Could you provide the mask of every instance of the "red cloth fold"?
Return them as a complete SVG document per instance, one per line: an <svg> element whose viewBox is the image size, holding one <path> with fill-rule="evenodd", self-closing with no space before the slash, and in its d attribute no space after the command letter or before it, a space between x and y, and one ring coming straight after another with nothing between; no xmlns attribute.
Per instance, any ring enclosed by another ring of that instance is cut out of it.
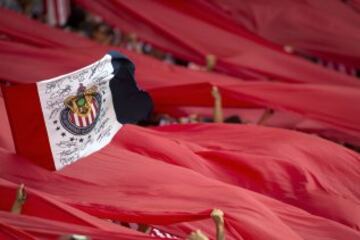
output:
<svg viewBox="0 0 360 240"><path fill-rule="evenodd" d="M227 239L277 239L282 240L295 239L341 239L354 240L360 238L359 227L359 154L317 137L286 130L248 125L200 124L194 125L178 125L148 129L126 125L108 147L57 172L51 172L40 168L12 152L8 126L2 120L0 125L7 131L0 131L1 148L0 153L0 210L8 211L15 197L15 189L18 184L24 183L29 194L23 210L24 217L0 212L1 232L10 231L17 236L30 234L34 238L54 238L70 231L92 236L96 239L140 239L148 237L105 221L101 218L160 225L161 229L182 237L199 228L210 236L214 236L215 229L209 218L210 209L219 208L225 212L226 234ZM359 110L356 104L359 100L358 88L320 84L293 84L266 82L245 83L239 79L214 73L196 72L174 66L170 66L144 56L140 56L120 49L136 63L140 86L150 91L158 107L165 107L172 102L171 109L186 107L210 107L213 103L210 93L211 85L217 85L221 91L225 107L266 107L294 112L325 125L345 138L359 141ZM0 32L12 38L13 42L0 40L0 79L15 84L31 83L65 73L86 65L104 54L110 48L97 45L68 33L63 33L1 9L0 18L10 19L15 18L22 27L0 20ZM299 78L311 76L303 81L353 85L352 79L311 67L305 69L306 64L283 56L270 46L264 45L265 53L275 58L265 58L271 62L260 71L265 74L273 63L275 67L270 75L284 74L281 80L296 76L290 81L299 82ZM176 42L177 50L187 49L183 54L198 61L209 49L196 34L196 44L187 42ZM239 56L227 56L220 60L220 67L228 70L237 67ZM193 22L207 27L214 34L219 33L212 25L198 19ZM132 15L142 1L125 3ZM246 53L248 68L258 61ZM289 60L288 69L279 70L279 64ZM144 10L161 3L147 1ZM1 120L5 118L4 105L0 105ZM186 14L177 13L180 19L190 20ZM167 29L176 27L175 22L168 21ZM168 6L158 5L169 15ZM177 32L172 32L172 38L165 35L164 40L171 40ZM234 36L239 39L237 33L226 33L227 37ZM191 52L199 45L201 54ZM165 14L151 21L164 20ZM259 45L258 41L243 46ZM307 71L303 76L301 66ZM37 31L31 31L31 26L36 27Z"/></svg>
<svg viewBox="0 0 360 240"><path fill-rule="evenodd" d="M354 78L321 67L307 61L280 51L269 44L260 41L258 36L250 37L252 33L235 31L221 26L207 19L216 16L216 21L223 21L220 16L212 15L211 11L203 11L203 15L210 14L206 17L195 17L193 13L183 9L180 4L166 2L159 0L145 1L141 0L135 1L110 1L105 3L101 1L89 1L77 0L76 2L95 14L102 16L104 20L120 29L137 33L141 39L164 49L180 57L184 57L188 60L204 63L206 54L214 54L218 59L215 70L239 77L251 78L255 75L266 77L274 81L301 83L312 83L342 85L354 86L359 87L359 82ZM176 43L177 47L173 48L172 43ZM225 24L231 24L228 20Z"/></svg>
<svg viewBox="0 0 360 240"><path fill-rule="evenodd" d="M166 224L176 223L186 230L181 236L199 227L211 237L214 233L214 226L210 224L203 224L197 220L208 218L209 210L217 207L224 211L228 239L250 238L261 239L320 239L324 238L337 239L341 236L347 239L358 239L358 208L359 191L357 185L360 173L357 167L359 163L359 155L340 146L315 137L290 131L252 126L205 124L198 125L181 125L151 130L128 125L122 130L108 147L57 172L51 172L34 166L30 163L16 156L2 152L0 174L2 179L18 184L23 182L29 189L29 205L24 206L25 215L34 206L33 212L42 211L34 204L30 204L32 192L36 193L101 218L108 218L162 225L167 230ZM3 194L11 201L15 195ZM76 216L87 216L82 213L72 212ZM69 222L65 217L62 221Z"/></svg>
<svg viewBox="0 0 360 240"><path fill-rule="evenodd" d="M360 68L360 50L356 43L360 40L359 30L360 20L359 13L355 10L359 3L358 1L334 1L320 0L316 1L306 0L300 1L282 0L270 3L265 0L245 0L241 1L233 0L197 0L198 9L207 8L226 19L228 24L234 24L239 27L243 27L256 34L281 46L290 45L296 50L312 55L336 62L346 64L353 67Z"/></svg>

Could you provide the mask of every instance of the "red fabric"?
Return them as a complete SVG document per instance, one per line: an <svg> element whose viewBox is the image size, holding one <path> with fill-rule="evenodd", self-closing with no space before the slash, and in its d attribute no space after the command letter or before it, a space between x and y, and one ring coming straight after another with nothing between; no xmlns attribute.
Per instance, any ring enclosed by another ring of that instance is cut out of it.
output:
<svg viewBox="0 0 360 240"><path fill-rule="evenodd" d="M155 101L156 108L160 110L172 109L183 106L213 106L213 100L210 94L212 84L219 86L223 99L223 107L252 107L265 106L275 109L293 112L325 124L330 128L340 133L335 139L359 144L359 108L353 103L359 101L359 89L336 86L336 87L320 85L299 85L280 83L243 83L237 79L219 75L193 71L161 63L151 59L128 54L137 66L136 77L141 87L149 90ZM83 55L76 52L34 48L13 43L0 42L2 62L0 64L1 79L18 82L35 81L56 76L86 65L103 55L106 49L101 47L88 49L89 55ZM32 56L32 66L27 63L28 56ZM8 72L8 68L17 70Z"/></svg>
<svg viewBox="0 0 360 240"><path fill-rule="evenodd" d="M173 164L192 169L210 178L219 180L237 186L241 186L302 208L314 214L329 218L341 215L344 217L345 209L351 206L358 208L356 201L359 195L357 184L353 182L359 174L359 170L349 171L344 169L351 166L355 169L359 162L359 155L351 152L336 154L329 150L340 151L339 147L334 144L302 134L296 134L290 131L262 128L255 126L221 125L211 125L175 126L156 128L160 132L143 131L128 127L113 143L136 152L141 155L149 156ZM340 196L329 194L330 189L335 192L351 193L348 199L353 199L355 202L345 200ZM351 214L341 220L347 222L357 222L355 215ZM337 175L328 186L325 182L330 175ZM328 205L319 204L323 198L327 200ZM329 210L328 206L335 204L337 209ZM352 160L338 159L339 155L348 159ZM343 187L353 189L349 191L344 189ZM312 187L307 184L303 185L304 181L309 183ZM339 186L337 180L343 181ZM179 147L177 151L171 150ZM111 149L115 154L116 149ZM136 139L143 139L137 142ZM283 144L286 138L286 145Z"/></svg>
<svg viewBox="0 0 360 240"><path fill-rule="evenodd" d="M1 134L0 135L0 148L2 148L12 152L15 152L15 147L12 139L12 135L10 125L8 119L7 113L3 97L0 97L0 121L1 119L0 130ZM1 88L1 84L0 86Z"/></svg>
<svg viewBox="0 0 360 240"><path fill-rule="evenodd" d="M265 0L245 0L241 1L233 0L199 0L199 5L204 5L210 8L218 14L231 19L238 25L244 27L253 32L275 43L282 45L290 45L299 50L341 63L345 63L350 66L360 68L360 51L356 43L360 40L359 28L360 20L359 14L350 7L356 7L357 1L346 1L349 2L320 0L315 1L307 0L300 1L282 0L270 3Z"/></svg>
<svg viewBox="0 0 360 240"><path fill-rule="evenodd" d="M182 237L199 228L210 236L214 236L214 227L208 218L212 208L221 208L225 213L226 233L227 239L273 239L277 240L300 239L318 240L323 239L359 239L360 208L359 203L359 154L317 137L291 131L247 125L199 124L195 125L180 125L151 129L145 129L129 125L124 126L108 147L57 172L53 172L37 167L27 160L5 150L0 150L0 209L8 211L15 196L16 185L24 182L29 194L23 210L24 216L16 216L1 212L0 220L6 228L35 237L49 239L71 231L92 236L96 239L140 239L148 237L105 221L100 218L159 225L161 229ZM341 86L328 86L311 84L259 83L244 83L240 80L218 74L190 71L123 51L135 61L140 86L150 91L158 107L169 105L170 100L175 103L171 108L183 107L189 104L196 106L211 106L210 88L212 84L218 85L226 107L251 107L266 106L276 109L292 111L326 124L342 134L358 138L359 125L358 110L354 103L359 102L358 89ZM88 64L103 55L108 48L98 46L70 47L79 39L65 33L52 38L58 31L37 25L35 33L27 32L28 42L20 33L15 41L0 41L0 79L14 83L31 83L67 72ZM22 19L24 29L31 25L31 21ZM20 30L13 25L10 36ZM47 46L47 37L54 46Z"/></svg>
<svg viewBox="0 0 360 240"><path fill-rule="evenodd" d="M9 239L20 240L32 240L37 239L30 235L10 225L2 223L0 223L0 235L1 239L6 239L11 240ZM9 215L9 213L6 214Z"/></svg>
<svg viewBox="0 0 360 240"><path fill-rule="evenodd" d="M348 3L355 12L360 13L360 1L358 0L352 0Z"/></svg>
<svg viewBox="0 0 360 240"><path fill-rule="evenodd" d="M210 92L210 85L216 85L221 87L224 100L224 107L253 107L264 106L294 112L325 124L327 128L337 131L329 136L337 140L358 144L360 135L358 131L359 121L359 108L352 103L358 102L358 89L339 86L335 87L316 85L310 85L276 84L272 82L254 83L243 83L238 79L212 73L198 72L174 66L170 66L147 57L131 53L123 49L119 49L133 60L137 67L136 76L140 86L150 91L155 100L156 108L162 110L167 109L171 99L171 109L182 106L212 106L213 102ZM1 74L0 78L7 81L22 83L38 81L66 73L89 64L97 59L111 48L99 46L90 48L86 47L74 49L70 46L64 46L58 43L59 49L41 49L17 43L11 43L7 41L0 41L0 52L2 61L0 63ZM70 44L79 40L71 34L62 33L62 37ZM59 32L55 29L49 29L49 38ZM41 24L44 31L49 28ZM60 42L61 38L57 38L52 40ZM23 23L30 24L26 18ZM35 39L43 38L38 35ZM322 132L316 130L317 134ZM207 83L199 85L199 83Z"/></svg>
<svg viewBox="0 0 360 240"><path fill-rule="evenodd" d="M91 228L103 231L113 232L114 234L125 233L129 233L135 236L141 236L141 233L136 232L112 223L108 221L94 217L59 201L53 196L37 191L36 189L26 188L27 194L28 196L26 202L23 207L21 214L28 216L34 217L35 221L40 221L35 218L43 219L54 223L47 225L53 225L59 229L64 228L61 223L73 224L77 226L70 231L70 233L80 233L82 232L77 232L79 227ZM6 180L0 179L0 192L7 195L0 204L0 210L8 212L11 208L13 202L15 198L17 184L16 185ZM33 168L34 174L41 174L41 170ZM38 229L44 232L50 230L43 226ZM17 227L18 223L9 221ZM2 156L6 156L5 152ZM59 178L54 176L56 180Z"/></svg>
<svg viewBox="0 0 360 240"><path fill-rule="evenodd" d="M360 83L354 78L330 71L299 58L275 50L267 44L263 44L257 41L258 37L254 37L255 40L249 38L248 34L243 36L237 32L233 32L215 25L203 18L197 18L186 12L177 6L169 7L170 3L164 3L160 0L146 1L141 0L137 1L89 1L77 0L77 2L91 11L101 16L110 23L121 28L125 26L129 27L132 32L136 32L142 39L155 45L160 44L166 50L179 56L190 49L192 53L187 59L195 61L200 58L205 59L206 54L213 54L218 57L217 70L228 73L232 75L248 78L254 73L264 75L275 81L280 81L302 83L314 83L359 86ZM178 47L182 47L181 51L163 42L163 38L176 43ZM143 26L151 29L142 31L140 30ZM152 33L156 32L155 37Z"/></svg>
<svg viewBox="0 0 360 240"><path fill-rule="evenodd" d="M333 143L311 136L290 131L252 126L212 124L201 124L197 125L181 125L151 130L128 125L123 128L111 144L104 149L57 172L52 173L36 167L16 156L1 153L0 177L14 183L24 182L29 190L29 200L36 195L42 198L50 199L54 198L60 203L52 202L61 207L60 202L99 217L117 219L124 221L163 225L176 223L185 231L179 235L184 236L192 229L200 228L210 236L214 233L213 225L200 222L188 222L208 218L209 210L215 207L223 209L225 213L227 239L337 239L341 236L345 239L359 239L359 232L350 228L359 229L358 201L360 194L357 184L360 174L358 169L359 155ZM33 214L44 214L33 201L24 207L25 214L32 209ZM10 201L15 195L3 194ZM75 216L86 216L78 212L70 212ZM63 217L64 222L72 221Z"/></svg>
<svg viewBox="0 0 360 240"><path fill-rule="evenodd" d="M0 211L0 221L6 224L0 225L0 230L9 231L10 228L13 232L11 234L6 235L1 239L19 239L23 240L34 239L57 239L65 235L74 234L90 236L94 239L124 239L124 238L133 240L142 239L155 239L128 230L125 228L118 227L118 229L114 231L106 230L102 230L85 226L58 221L23 215L16 215L6 212ZM13 233L15 228L16 235ZM10 237L15 236L15 238Z"/></svg>
<svg viewBox="0 0 360 240"><path fill-rule="evenodd" d="M48 169L55 169L54 165L46 128L41 108L36 84L22 84L24 85L10 86L2 86L5 103L14 143L17 154L34 160L39 165Z"/></svg>
<svg viewBox="0 0 360 240"><path fill-rule="evenodd" d="M328 86L313 85L299 86L290 84L260 83L237 83L239 84L220 86L219 88L223 98L224 106L231 107L244 107L244 103L250 103L260 106L266 106L275 109L290 111L330 125L335 129L342 132L346 135L352 139L351 141L359 142L357 139L359 135L359 125L360 119L357 117L360 116L356 107L352 107L354 100L359 101L359 94L358 90L350 88L343 88ZM195 105L211 106L210 100L205 104L206 99L205 97L212 87L208 84L190 84L185 85L155 89L150 91L153 98L160 108L165 106L165 109L182 105L186 106ZM171 99L171 101L166 101L166 99Z"/></svg>
<svg viewBox="0 0 360 240"><path fill-rule="evenodd" d="M0 32L5 35L3 38L22 43L28 44L39 47L49 47L54 48L63 47L67 48L68 47L78 48L95 46L96 44L90 41L88 41L83 37L75 35L71 38L63 38L63 31L57 31L49 26L36 21L31 20L24 16L14 12L2 8L0 11L1 12L0 17L1 21L0 28Z"/></svg>

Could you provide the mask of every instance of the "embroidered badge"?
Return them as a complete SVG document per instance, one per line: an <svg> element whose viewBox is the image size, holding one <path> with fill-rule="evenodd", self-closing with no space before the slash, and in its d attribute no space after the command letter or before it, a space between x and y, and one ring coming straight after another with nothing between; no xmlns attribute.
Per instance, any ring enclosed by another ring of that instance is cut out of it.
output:
<svg viewBox="0 0 360 240"><path fill-rule="evenodd" d="M67 97L64 102L65 108L61 111L60 116L60 120L61 124L66 130L75 135L85 135L89 133L94 127L99 117L101 106L101 94L96 90L98 90L96 86L93 86L87 89L81 83L76 95Z"/></svg>

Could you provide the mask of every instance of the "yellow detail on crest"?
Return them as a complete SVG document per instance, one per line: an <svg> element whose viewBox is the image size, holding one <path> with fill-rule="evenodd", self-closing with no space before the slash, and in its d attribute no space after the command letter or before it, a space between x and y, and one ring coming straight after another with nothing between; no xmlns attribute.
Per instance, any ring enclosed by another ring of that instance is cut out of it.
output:
<svg viewBox="0 0 360 240"><path fill-rule="evenodd" d="M72 112L82 117L86 117L91 111L91 104L93 99L97 92L97 87L95 86L90 87L92 88L87 89L75 96L70 96L66 98L64 102L65 106L69 108Z"/></svg>

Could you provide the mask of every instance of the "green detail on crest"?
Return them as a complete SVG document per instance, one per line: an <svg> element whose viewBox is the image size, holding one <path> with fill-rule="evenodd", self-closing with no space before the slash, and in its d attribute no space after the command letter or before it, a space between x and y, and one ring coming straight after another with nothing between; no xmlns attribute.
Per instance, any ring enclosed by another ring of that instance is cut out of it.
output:
<svg viewBox="0 0 360 240"><path fill-rule="evenodd" d="M77 100L76 104L80 107L84 106L86 101L85 102L85 98L83 97L82 97L78 99Z"/></svg>

